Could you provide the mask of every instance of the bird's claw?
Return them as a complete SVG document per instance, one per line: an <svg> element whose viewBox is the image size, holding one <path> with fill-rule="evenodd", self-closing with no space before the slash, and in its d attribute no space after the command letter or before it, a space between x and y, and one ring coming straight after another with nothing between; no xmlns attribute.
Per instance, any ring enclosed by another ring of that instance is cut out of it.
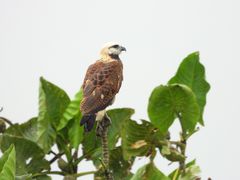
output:
<svg viewBox="0 0 240 180"><path fill-rule="evenodd" d="M104 132L107 127L111 125L111 120L108 116L106 113L102 120L97 122L96 133L97 136L101 137L103 133L103 130Z"/></svg>

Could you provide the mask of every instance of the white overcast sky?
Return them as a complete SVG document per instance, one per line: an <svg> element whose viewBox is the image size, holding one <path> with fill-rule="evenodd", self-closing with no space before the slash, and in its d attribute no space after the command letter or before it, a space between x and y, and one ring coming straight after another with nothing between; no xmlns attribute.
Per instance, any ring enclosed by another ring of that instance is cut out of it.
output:
<svg viewBox="0 0 240 180"><path fill-rule="evenodd" d="M149 95L155 86L166 83L170 77L174 75L180 62L185 56L194 51L200 51L201 61L206 67L207 78L211 85L211 90L208 96L204 117L206 126L189 141L187 154L190 160L195 157L202 170L203 178L211 177L217 180L240 179L239 168L240 154L240 122L239 118L240 104L239 66L240 40L240 0L234 0L118 0L90 0L86 1L74 0L0 0L0 106L4 106L4 111L0 115L7 117L15 122L23 122L38 114L38 97L39 77L42 76L63 88L72 98L80 87L88 65L98 58L99 50L105 42L116 41L123 45L127 48L127 52L122 55L124 66L124 83L113 107L131 107L136 109L135 119L147 118L146 109ZM176 165L167 166L167 162L161 159L156 161L157 166L164 172L170 172ZM91 163L82 164L79 170L83 171L92 169ZM134 172L148 160L143 158L133 168ZM171 128L177 134L178 126ZM81 179L92 179L91 175Z"/></svg>

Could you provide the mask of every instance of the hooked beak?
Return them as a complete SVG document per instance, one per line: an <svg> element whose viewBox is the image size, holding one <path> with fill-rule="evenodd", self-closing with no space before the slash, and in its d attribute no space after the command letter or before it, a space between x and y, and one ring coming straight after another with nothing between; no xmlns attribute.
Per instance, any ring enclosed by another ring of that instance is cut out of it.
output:
<svg viewBox="0 0 240 180"><path fill-rule="evenodd" d="M122 46L121 47L121 51L126 51L126 48Z"/></svg>

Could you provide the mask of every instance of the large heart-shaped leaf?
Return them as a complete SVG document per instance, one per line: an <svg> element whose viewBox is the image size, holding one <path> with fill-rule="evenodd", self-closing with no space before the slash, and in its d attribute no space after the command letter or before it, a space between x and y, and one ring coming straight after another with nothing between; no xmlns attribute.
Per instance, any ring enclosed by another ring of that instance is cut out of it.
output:
<svg viewBox="0 0 240 180"><path fill-rule="evenodd" d="M127 120L123 125L121 133L122 139L122 145L124 157L126 160L132 158L130 157L139 156L146 156L150 155L153 150L154 152L155 146L156 145L157 145L160 140L164 140L165 136L156 128L149 122L144 120L142 120L142 124L139 124L135 121L131 120Z"/></svg>
<svg viewBox="0 0 240 180"><path fill-rule="evenodd" d="M203 126L204 122L203 119L203 115L204 107L206 103L206 97L208 90L209 92L210 87L209 83L205 80L205 70L204 66L200 63L199 58L199 53L195 52L186 57L182 62L179 67L176 74L168 83L171 84L179 83L180 84L184 84L191 88L193 92L194 92L196 96L197 102L200 108L200 116L199 121Z"/></svg>
<svg viewBox="0 0 240 180"><path fill-rule="evenodd" d="M130 179L133 180L170 180L170 178L169 178L163 174L160 170L157 169L153 163L153 162L148 163L150 164L145 165L139 169L138 170L135 175Z"/></svg>
<svg viewBox="0 0 240 180"><path fill-rule="evenodd" d="M56 129L62 116L70 101L70 100L66 93L61 89L55 85L49 82L42 78L40 78L40 85L39 106L38 127L38 143L46 153L49 151L53 144L56 138Z"/></svg>
<svg viewBox="0 0 240 180"><path fill-rule="evenodd" d="M11 145L3 154L1 158L0 159L0 179L3 180L15 180L16 162L16 154L15 149L13 145Z"/></svg>
<svg viewBox="0 0 240 180"><path fill-rule="evenodd" d="M159 86L154 89L150 97L148 107L148 114L152 123L157 127L164 133L166 132L173 122L176 117L179 117L184 132L192 132L195 128L197 122L198 122L200 114L199 107L197 103L196 98L194 94L190 88L184 85L176 84L165 86Z"/></svg>

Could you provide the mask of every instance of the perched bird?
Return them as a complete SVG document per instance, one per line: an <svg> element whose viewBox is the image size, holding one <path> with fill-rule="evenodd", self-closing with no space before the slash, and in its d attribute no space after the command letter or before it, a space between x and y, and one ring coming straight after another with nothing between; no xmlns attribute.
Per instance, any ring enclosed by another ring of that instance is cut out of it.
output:
<svg viewBox="0 0 240 180"><path fill-rule="evenodd" d="M121 61L119 57L122 51L126 51L125 47L121 46L116 43L107 43L100 52L100 59L93 64L89 66L85 76L84 81L82 86L83 92L83 98L81 102L80 108L83 116L81 120L80 125L84 125L84 128L86 132L90 131L93 128L95 120L101 120L105 114L106 107L113 104L115 96L118 93L122 83L123 77L123 66Z"/></svg>

